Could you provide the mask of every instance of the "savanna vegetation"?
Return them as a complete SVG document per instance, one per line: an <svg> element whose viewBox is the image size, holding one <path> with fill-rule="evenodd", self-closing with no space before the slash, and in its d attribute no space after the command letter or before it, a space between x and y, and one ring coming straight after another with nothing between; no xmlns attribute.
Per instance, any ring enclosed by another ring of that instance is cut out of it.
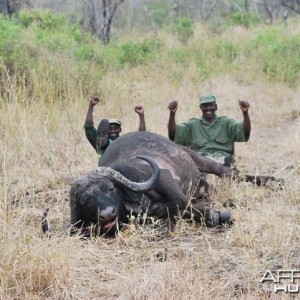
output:
<svg viewBox="0 0 300 300"><path fill-rule="evenodd" d="M115 36L105 45L63 16L46 11L30 11L22 10L17 18L0 16L0 148L0 218L1 224L0 299L280 299L290 299L290 293L274 293L274 283L260 283L263 274L268 270L300 269L299 243L300 215L299 209L300 187L300 107L300 56L299 19L290 19L288 25L279 22L270 27L249 16L231 15L223 25L191 23L188 19L183 19L174 27L167 27L155 34L136 31ZM69 222L69 190L71 182L97 166L98 157L85 138L83 126L90 96L98 95L102 102L95 107L95 122L104 116L119 118L122 122L122 134L138 129L138 119L133 107L138 104L144 106L148 130L167 137L168 104L171 99L179 100L178 123L199 114L198 97L208 91L215 93L218 103L218 114L242 119L237 99L249 100L253 127L250 142L236 145L237 168L246 173L274 175L285 179L284 188L273 184L262 187L220 179L210 175L209 180L214 186L211 198L215 208L227 207L236 221L232 227L220 229L209 229L181 220L171 232L157 222L156 226L129 225L113 239L100 238L82 239L78 236L68 236ZM46 207L50 207L49 218L51 237L41 233L41 214Z"/></svg>

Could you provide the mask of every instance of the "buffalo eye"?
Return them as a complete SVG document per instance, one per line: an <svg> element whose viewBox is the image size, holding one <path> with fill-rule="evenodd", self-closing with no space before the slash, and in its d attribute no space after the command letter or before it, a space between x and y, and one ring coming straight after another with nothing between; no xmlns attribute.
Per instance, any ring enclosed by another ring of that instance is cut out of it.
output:
<svg viewBox="0 0 300 300"><path fill-rule="evenodd" d="M111 185L110 187L109 185L108 191L111 192L115 190L113 189L115 189L113 185Z"/></svg>
<svg viewBox="0 0 300 300"><path fill-rule="evenodd" d="M100 188L103 193L115 191L113 190L115 189L113 184L109 182L103 182L100 186Z"/></svg>

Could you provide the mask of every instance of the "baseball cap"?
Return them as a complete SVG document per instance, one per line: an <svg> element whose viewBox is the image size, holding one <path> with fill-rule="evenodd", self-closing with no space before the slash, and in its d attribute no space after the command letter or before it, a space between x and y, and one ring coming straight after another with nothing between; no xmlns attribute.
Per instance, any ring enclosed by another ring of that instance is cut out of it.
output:
<svg viewBox="0 0 300 300"><path fill-rule="evenodd" d="M109 119L109 124L116 124L120 126L121 128L121 122L117 119Z"/></svg>
<svg viewBox="0 0 300 300"><path fill-rule="evenodd" d="M209 94L201 96L199 101L199 105L212 102L216 102L216 100L215 96L212 95L212 94Z"/></svg>

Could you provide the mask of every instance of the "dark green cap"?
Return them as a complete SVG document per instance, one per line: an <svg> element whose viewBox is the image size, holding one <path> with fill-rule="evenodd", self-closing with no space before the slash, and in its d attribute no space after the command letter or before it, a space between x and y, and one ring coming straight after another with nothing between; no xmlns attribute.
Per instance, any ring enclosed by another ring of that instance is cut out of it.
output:
<svg viewBox="0 0 300 300"><path fill-rule="evenodd" d="M216 100L215 96L214 96L210 94L206 94L208 95L201 96L199 101L199 105L205 104L206 103L216 102Z"/></svg>

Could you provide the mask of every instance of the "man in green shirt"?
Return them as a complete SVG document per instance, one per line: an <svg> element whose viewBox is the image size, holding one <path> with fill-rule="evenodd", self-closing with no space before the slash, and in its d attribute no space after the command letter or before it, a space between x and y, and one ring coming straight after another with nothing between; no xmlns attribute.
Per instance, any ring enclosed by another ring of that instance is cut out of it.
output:
<svg viewBox="0 0 300 300"><path fill-rule="evenodd" d="M216 113L217 108L216 99L213 95L209 94L201 97L199 102L200 108L202 112L202 116L198 118L192 118L186 122L176 126L175 116L178 106L177 100L170 102L168 107L170 111L168 126L168 130L169 138L176 143L190 148L199 153L227 166L231 166L234 161L233 157L234 153L234 142L246 142L250 139L251 123L248 111L250 104L246 101L239 101L239 105L243 115L243 122L239 122L233 119L223 116L217 116Z"/></svg>
<svg viewBox="0 0 300 300"><path fill-rule="evenodd" d="M122 130L120 121L116 119L102 119L99 124L97 130L94 126L93 117L93 111L94 107L99 101L99 97L93 96L90 100L85 122L84 127L86 136L88 140L92 146L96 151L99 155L101 159L106 149L114 140L118 138ZM139 131L146 131L146 127L144 115L144 110L142 106L136 106L135 111L139 116L140 121L139 126Z"/></svg>

